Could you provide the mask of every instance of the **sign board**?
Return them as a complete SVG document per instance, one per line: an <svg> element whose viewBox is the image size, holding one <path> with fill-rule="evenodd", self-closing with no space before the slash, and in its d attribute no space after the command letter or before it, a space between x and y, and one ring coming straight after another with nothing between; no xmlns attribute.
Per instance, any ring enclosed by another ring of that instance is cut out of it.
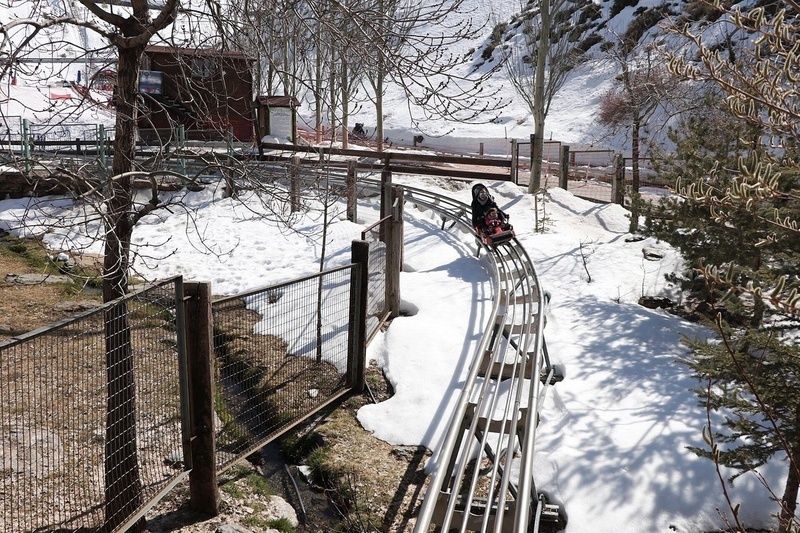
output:
<svg viewBox="0 0 800 533"><path fill-rule="evenodd" d="M281 142L295 142L294 119L294 112L292 108L288 107L280 107L274 106L269 108L269 135L275 137Z"/></svg>
<svg viewBox="0 0 800 533"><path fill-rule="evenodd" d="M163 94L162 90L163 84L163 72L157 71L140 70L139 75L139 92L148 94L159 95Z"/></svg>

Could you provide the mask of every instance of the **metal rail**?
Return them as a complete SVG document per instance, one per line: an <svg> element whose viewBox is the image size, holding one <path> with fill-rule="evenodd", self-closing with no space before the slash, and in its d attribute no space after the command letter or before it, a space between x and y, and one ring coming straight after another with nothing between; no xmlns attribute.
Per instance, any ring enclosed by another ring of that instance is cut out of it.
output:
<svg viewBox="0 0 800 533"><path fill-rule="evenodd" d="M561 372L550 363L544 336L546 295L541 287L530 257L516 238L495 247L486 246L476 237L479 248L486 251L494 266L492 280L494 289L493 307L445 436L439 449L434 451L435 467L415 525L414 533L428 533L433 526L436 531L472 531L506 533L557 531L565 527L564 513L537 490L534 478L534 461L537 427L548 387L563 379ZM403 186L406 202L436 211L442 218L442 230L459 224L462 230L472 233L470 206L462 202L417 188ZM359 187L379 189L380 183L359 180Z"/></svg>

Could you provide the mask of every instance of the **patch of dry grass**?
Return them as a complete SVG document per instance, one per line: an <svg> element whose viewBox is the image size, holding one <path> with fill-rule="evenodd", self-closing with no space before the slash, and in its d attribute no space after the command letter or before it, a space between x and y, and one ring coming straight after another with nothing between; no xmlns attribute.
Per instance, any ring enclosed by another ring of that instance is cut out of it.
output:
<svg viewBox="0 0 800 533"><path fill-rule="evenodd" d="M21 285L7 282L7 275L32 274L59 274L52 264L48 265L46 252L38 242L29 240L20 240L5 236L0 239L0 341L52 323L76 314L75 307L86 300L101 303L101 294L80 293L81 284L43 283L32 285ZM75 306L67 305L71 301Z"/></svg>

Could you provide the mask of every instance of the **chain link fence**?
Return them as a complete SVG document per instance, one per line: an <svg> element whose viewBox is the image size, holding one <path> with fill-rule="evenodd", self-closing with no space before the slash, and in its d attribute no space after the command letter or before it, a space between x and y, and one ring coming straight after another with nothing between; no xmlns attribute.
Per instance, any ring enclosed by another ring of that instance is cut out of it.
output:
<svg viewBox="0 0 800 533"><path fill-rule="evenodd" d="M222 471L349 391L348 383L351 299L353 264L297 280L214 301L212 305L217 396L217 470Z"/></svg>
<svg viewBox="0 0 800 533"><path fill-rule="evenodd" d="M113 531L144 512L146 504L183 478L183 438L181 422L181 355L178 323L181 283L178 277L78 316L0 344L0 520L0 532L63 531ZM106 457L115 457L114 464L106 465ZM123 443L119 437L128 435L132 440Z"/></svg>

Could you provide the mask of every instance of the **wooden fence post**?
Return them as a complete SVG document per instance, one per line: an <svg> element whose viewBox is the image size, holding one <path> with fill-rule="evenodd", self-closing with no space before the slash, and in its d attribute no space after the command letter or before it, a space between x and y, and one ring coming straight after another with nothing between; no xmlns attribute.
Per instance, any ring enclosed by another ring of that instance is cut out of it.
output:
<svg viewBox="0 0 800 533"><path fill-rule="evenodd" d="M381 204L380 219L391 215L391 193L390 189L392 182L392 174L390 166L390 153L386 152L381 155L384 159L384 165L381 174Z"/></svg>
<svg viewBox="0 0 800 533"><path fill-rule="evenodd" d="M540 186L541 176L533 176L534 170L534 156L535 134L530 134L530 166L531 172L530 176L529 187L532 185L533 188L538 190Z"/></svg>
<svg viewBox="0 0 800 533"><path fill-rule="evenodd" d="M366 316L368 289L369 244L365 241L356 240L352 242L351 261L355 266L352 270L351 285L349 325L347 386L352 388L354 392L361 393L365 387L366 351Z"/></svg>
<svg viewBox="0 0 800 533"><path fill-rule="evenodd" d="M559 187L563 188L564 190L568 190L569 170L569 157L570 157L568 145L563 145L562 147L561 162L561 169L559 181Z"/></svg>
<svg viewBox="0 0 800 533"><path fill-rule="evenodd" d="M389 239L387 239L386 278L386 299L391 318L399 316L400 302L400 273L402 269L403 247L403 222L404 190L400 187L392 187L393 194L392 217L388 220L389 230Z"/></svg>
<svg viewBox="0 0 800 533"><path fill-rule="evenodd" d="M300 210L300 159L298 155L291 158L290 169L290 211L293 213Z"/></svg>
<svg viewBox="0 0 800 533"><path fill-rule="evenodd" d="M357 189L356 185L357 181L356 168L356 160L348 160L347 165L346 187L347 203L346 211L347 221L356 222L357 218Z"/></svg>
<svg viewBox="0 0 800 533"><path fill-rule="evenodd" d="M206 516L216 516L219 512L220 498L217 481L215 449L214 407L215 391L213 338L213 325L211 307L211 284L206 282L184 282L184 294L188 297L185 302L186 320L186 346L188 362L189 388L191 419L191 459L192 469L189 476L190 506L196 511Z"/></svg>
<svg viewBox="0 0 800 533"><path fill-rule="evenodd" d="M625 172L624 159L621 153L616 153L614 158L612 188L612 202L620 205L624 205L625 189Z"/></svg>
<svg viewBox="0 0 800 533"><path fill-rule="evenodd" d="M518 157L519 147L517 139L511 139L511 155L510 178L511 182L518 186L519 183L518 178L519 166Z"/></svg>

